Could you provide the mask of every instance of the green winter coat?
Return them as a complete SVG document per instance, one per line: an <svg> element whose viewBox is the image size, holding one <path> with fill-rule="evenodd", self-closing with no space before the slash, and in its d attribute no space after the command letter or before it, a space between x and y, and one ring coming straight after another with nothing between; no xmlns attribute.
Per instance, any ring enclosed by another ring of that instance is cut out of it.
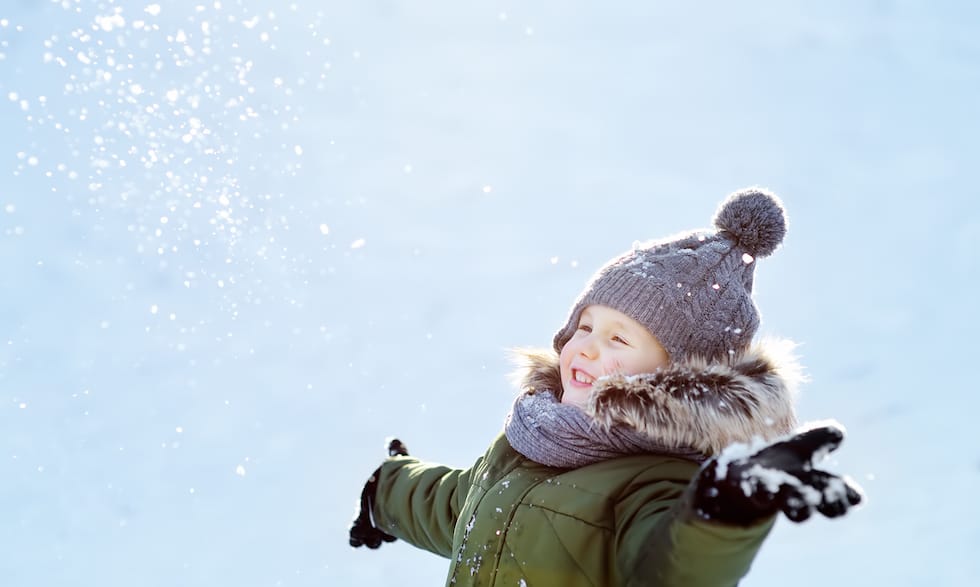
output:
<svg viewBox="0 0 980 587"><path fill-rule="evenodd" d="M585 586L630 585L699 587L734 585L744 576L773 524L772 518L749 528L721 525L698 518L692 507L691 481L700 469L696 463L679 458L650 454L620 457L569 470L545 466L519 455L501 433L471 468L459 469L419 461L412 457L393 457L382 466L374 514L378 527L402 540L450 559L447 586ZM715 365L692 383L690 364L664 372L597 385L589 412L599 423L611 421L622 423L637 414L627 405L641 396L646 407L655 406L656 417L643 425L669 427L693 415L701 419L686 422L702 433L706 424L726 425L725 419L766 418L752 434L767 436L784 433L793 422L792 407L785 414L772 402L786 400L791 395L785 374L765 354L757 353L730 366L731 373L720 375ZM536 356L524 381L526 391L554 384L551 357ZM686 415L672 402L683 395L689 404L706 397L729 406L726 414L705 415L690 404ZM707 434L706 454L718 452L714 444L740 434L730 423L724 432ZM686 394L678 393L676 374L684 377ZM771 415L781 419L775 431Z"/></svg>

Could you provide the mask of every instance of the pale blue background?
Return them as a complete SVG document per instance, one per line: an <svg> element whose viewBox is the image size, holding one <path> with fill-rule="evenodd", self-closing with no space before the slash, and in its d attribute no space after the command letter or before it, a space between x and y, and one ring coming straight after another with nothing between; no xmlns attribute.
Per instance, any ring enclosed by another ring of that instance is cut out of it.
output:
<svg viewBox="0 0 980 587"><path fill-rule="evenodd" d="M731 190L756 183L782 195L792 222L784 248L759 264L756 290L766 333L795 338L812 380L800 399L803 419L834 418L848 426L849 439L828 465L849 473L868 490L868 505L840 522L779 523L744 584L749 586L854 584L973 585L980 583L980 439L975 376L980 219L977 177L980 89L980 10L971 2L384 2L166 1L155 15L150 1L16 0L0 7L0 579L3 586L439 585L447 563L401 543L373 552L350 550L345 532L360 485L382 456L384 436L397 433L418 456L468 466L498 430L511 401L507 347L547 344L590 272L634 241L708 225L716 205Z"/></svg>

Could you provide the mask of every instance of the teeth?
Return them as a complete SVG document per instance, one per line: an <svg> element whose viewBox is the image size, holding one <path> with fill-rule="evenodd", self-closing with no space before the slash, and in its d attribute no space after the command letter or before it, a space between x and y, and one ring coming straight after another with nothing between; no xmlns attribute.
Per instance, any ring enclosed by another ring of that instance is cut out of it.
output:
<svg viewBox="0 0 980 587"><path fill-rule="evenodd" d="M589 384L593 383L594 379L589 376L582 371L576 370L574 375L574 379L579 382Z"/></svg>

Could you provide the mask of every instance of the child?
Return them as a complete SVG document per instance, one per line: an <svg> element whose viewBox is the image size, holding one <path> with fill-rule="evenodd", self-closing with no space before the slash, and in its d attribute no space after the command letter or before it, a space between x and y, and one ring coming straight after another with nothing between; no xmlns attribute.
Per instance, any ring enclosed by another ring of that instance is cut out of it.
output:
<svg viewBox="0 0 980 587"><path fill-rule="evenodd" d="M858 489L844 478L813 468L812 459L838 447L844 433L834 425L815 426L790 435L796 424L792 402L798 369L777 344L752 341L761 320L751 297L755 261L772 253L782 241L787 226L781 203L773 194L750 188L733 194L720 206L714 221L717 231L701 231L638 246L602 267L589 282L552 342L554 350L527 352L521 390L500 434L472 467L460 470L413 459L396 439L389 444L389 458L364 485L359 511L350 530L350 544L372 548L397 538L451 559L446 585L571 586L619 585L700 586L734 585L744 576L780 511L798 522L817 512L833 518L862 500Z"/></svg>

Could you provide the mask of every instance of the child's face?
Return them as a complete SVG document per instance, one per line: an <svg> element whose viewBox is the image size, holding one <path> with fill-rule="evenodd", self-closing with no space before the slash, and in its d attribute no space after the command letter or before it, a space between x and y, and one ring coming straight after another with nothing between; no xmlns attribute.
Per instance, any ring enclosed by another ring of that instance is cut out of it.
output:
<svg viewBox="0 0 980 587"><path fill-rule="evenodd" d="M593 382L600 377L613 374L628 375L653 372L669 363L668 353L654 336L640 323L619 311L601 305L590 305L585 308L580 317L577 329L560 353L560 375L563 388L562 403L584 406L592 389Z"/></svg>

